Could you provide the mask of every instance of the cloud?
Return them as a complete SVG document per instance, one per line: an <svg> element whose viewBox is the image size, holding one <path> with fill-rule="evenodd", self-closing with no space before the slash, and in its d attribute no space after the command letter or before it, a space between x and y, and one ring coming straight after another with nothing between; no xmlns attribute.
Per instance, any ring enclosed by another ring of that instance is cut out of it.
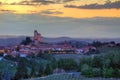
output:
<svg viewBox="0 0 120 80"><path fill-rule="evenodd" d="M2 3L3 2L0 2L0 6Z"/></svg>
<svg viewBox="0 0 120 80"><path fill-rule="evenodd" d="M34 5L32 4L28 1L22 1L18 3L15 2L10 4L13 5Z"/></svg>
<svg viewBox="0 0 120 80"><path fill-rule="evenodd" d="M40 13L47 14L62 14L64 12L54 11L56 12L49 11L45 10L47 11L43 11Z"/></svg>
<svg viewBox="0 0 120 80"><path fill-rule="evenodd" d="M22 1L18 3L15 2L10 4L11 5L38 5L43 4L45 5L50 4L54 4L55 2L54 1L44 0L33 0L29 1Z"/></svg>
<svg viewBox="0 0 120 80"><path fill-rule="evenodd" d="M75 1L77 0L34 0L28 1L24 0L22 1L17 3L15 2L14 2L9 5L37 5L44 4L42 5L53 4L58 4L70 2ZM2 4L1 2L0 4Z"/></svg>
<svg viewBox="0 0 120 80"><path fill-rule="evenodd" d="M44 4L51 4L56 3L54 1L46 0L32 0L31 2L39 3Z"/></svg>
<svg viewBox="0 0 120 80"><path fill-rule="evenodd" d="M68 2L77 1L75 0L54 0L55 2L60 3L64 3Z"/></svg>
<svg viewBox="0 0 120 80"><path fill-rule="evenodd" d="M63 0L63 2L69 2L74 1L76 0Z"/></svg>
<svg viewBox="0 0 120 80"><path fill-rule="evenodd" d="M70 5L66 5L64 6L70 8L74 8L87 9L109 9L114 8L119 9L120 7L120 1L115 1L117 2L107 2L104 4L97 4L97 3L86 5L80 6Z"/></svg>
<svg viewBox="0 0 120 80"><path fill-rule="evenodd" d="M62 3L63 3L75 1L76 0L32 0L31 2L39 3L44 4L50 4L59 3L57 4Z"/></svg>
<svg viewBox="0 0 120 80"><path fill-rule="evenodd" d="M2 10L4 9L0 10L0 12L9 13L7 12L12 13L16 11L12 10Z"/></svg>

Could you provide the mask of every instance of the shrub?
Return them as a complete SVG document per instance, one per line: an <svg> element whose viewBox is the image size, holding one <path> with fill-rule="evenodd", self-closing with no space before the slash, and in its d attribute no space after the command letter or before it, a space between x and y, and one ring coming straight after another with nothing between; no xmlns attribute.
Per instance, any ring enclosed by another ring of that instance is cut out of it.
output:
<svg viewBox="0 0 120 80"><path fill-rule="evenodd" d="M92 67L88 66L90 65L85 64L83 66L82 65L81 74L87 77L93 77L94 75L93 76L93 71Z"/></svg>
<svg viewBox="0 0 120 80"><path fill-rule="evenodd" d="M8 60L15 61L18 59L16 58L11 55L6 55L4 58Z"/></svg>
<svg viewBox="0 0 120 80"><path fill-rule="evenodd" d="M53 70L52 66L49 64L46 65L45 74L48 75L52 74Z"/></svg>
<svg viewBox="0 0 120 80"><path fill-rule="evenodd" d="M71 58L67 59L60 59L58 62L58 67L66 70L76 70L77 68L77 64L75 60L73 59L69 59Z"/></svg>
<svg viewBox="0 0 120 80"><path fill-rule="evenodd" d="M99 56L95 56L92 61L92 67L99 68L103 67L102 66L102 58Z"/></svg>
<svg viewBox="0 0 120 80"><path fill-rule="evenodd" d="M119 78L120 78L120 69L116 69L118 68L114 69L114 74L113 72L114 76L114 77Z"/></svg>
<svg viewBox="0 0 120 80"><path fill-rule="evenodd" d="M91 66L92 62L92 58L88 58L83 57L82 59L81 57L78 67L78 69L80 72L83 65L84 64L88 64L86 65Z"/></svg>
<svg viewBox="0 0 120 80"><path fill-rule="evenodd" d="M110 68L110 65L111 61L108 57L108 59L105 59L103 63L104 68Z"/></svg>
<svg viewBox="0 0 120 80"><path fill-rule="evenodd" d="M99 68L93 68L93 73L94 77L98 77L102 76L101 69Z"/></svg>
<svg viewBox="0 0 120 80"><path fill-rule="evenodd" d="M105 78L108 78L113 77L113 72L115 71L111 68L104 68L103 70L103 74Z"/></svg>

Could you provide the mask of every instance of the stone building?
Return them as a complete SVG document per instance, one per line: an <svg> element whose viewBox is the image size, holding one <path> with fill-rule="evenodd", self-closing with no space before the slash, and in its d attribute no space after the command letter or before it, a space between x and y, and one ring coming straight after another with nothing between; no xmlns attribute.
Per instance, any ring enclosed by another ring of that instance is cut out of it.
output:
<svg viewBox="0 0 120 80"><path fill-rule="evenodd" d="M42 38L40 33L36 32L38 31L36 29L34 32L34 41L37 42L42 42Z"/></svg>

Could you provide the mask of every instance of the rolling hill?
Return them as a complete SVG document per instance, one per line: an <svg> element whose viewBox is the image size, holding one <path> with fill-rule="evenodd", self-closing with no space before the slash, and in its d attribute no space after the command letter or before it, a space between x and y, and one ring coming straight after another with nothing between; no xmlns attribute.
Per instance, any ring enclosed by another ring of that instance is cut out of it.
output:
<svg viewBox="0 0 120 80"><path fill-rule="evenodd" d="M50 38L48 37L42 37L43 42L47 42L52 43L62 42L66 40L67 41L79 41L84 43L85 42L91 43L92 42L98 40L98 41L107 42L112 41L119 42L120 44L120 38L115 38L111 39L107 38L99 39L89 39L77 38L63 37ZM8 36L4 35L6 36L3 35L1 36L0 37L0 46L14 45L15 45L19 44L22 40L26 38L26 36ZM33 39L33 37L30 38Z"/></svg>

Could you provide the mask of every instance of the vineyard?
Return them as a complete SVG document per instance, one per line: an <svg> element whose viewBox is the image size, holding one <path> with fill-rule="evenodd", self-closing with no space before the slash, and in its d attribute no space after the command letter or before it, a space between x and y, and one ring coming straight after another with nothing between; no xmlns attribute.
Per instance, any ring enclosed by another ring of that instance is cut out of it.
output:
<svg viewBox="0 0 120 80"><path fill-rule="evenodd" d="M63 73L65 74L55 74L44 77L39 78L35 78L27 79L28 80L120 80L120 79L115 78L117 79L113 78L85 78L81 76L79 77L77 77L71 74Z"/></svg>

